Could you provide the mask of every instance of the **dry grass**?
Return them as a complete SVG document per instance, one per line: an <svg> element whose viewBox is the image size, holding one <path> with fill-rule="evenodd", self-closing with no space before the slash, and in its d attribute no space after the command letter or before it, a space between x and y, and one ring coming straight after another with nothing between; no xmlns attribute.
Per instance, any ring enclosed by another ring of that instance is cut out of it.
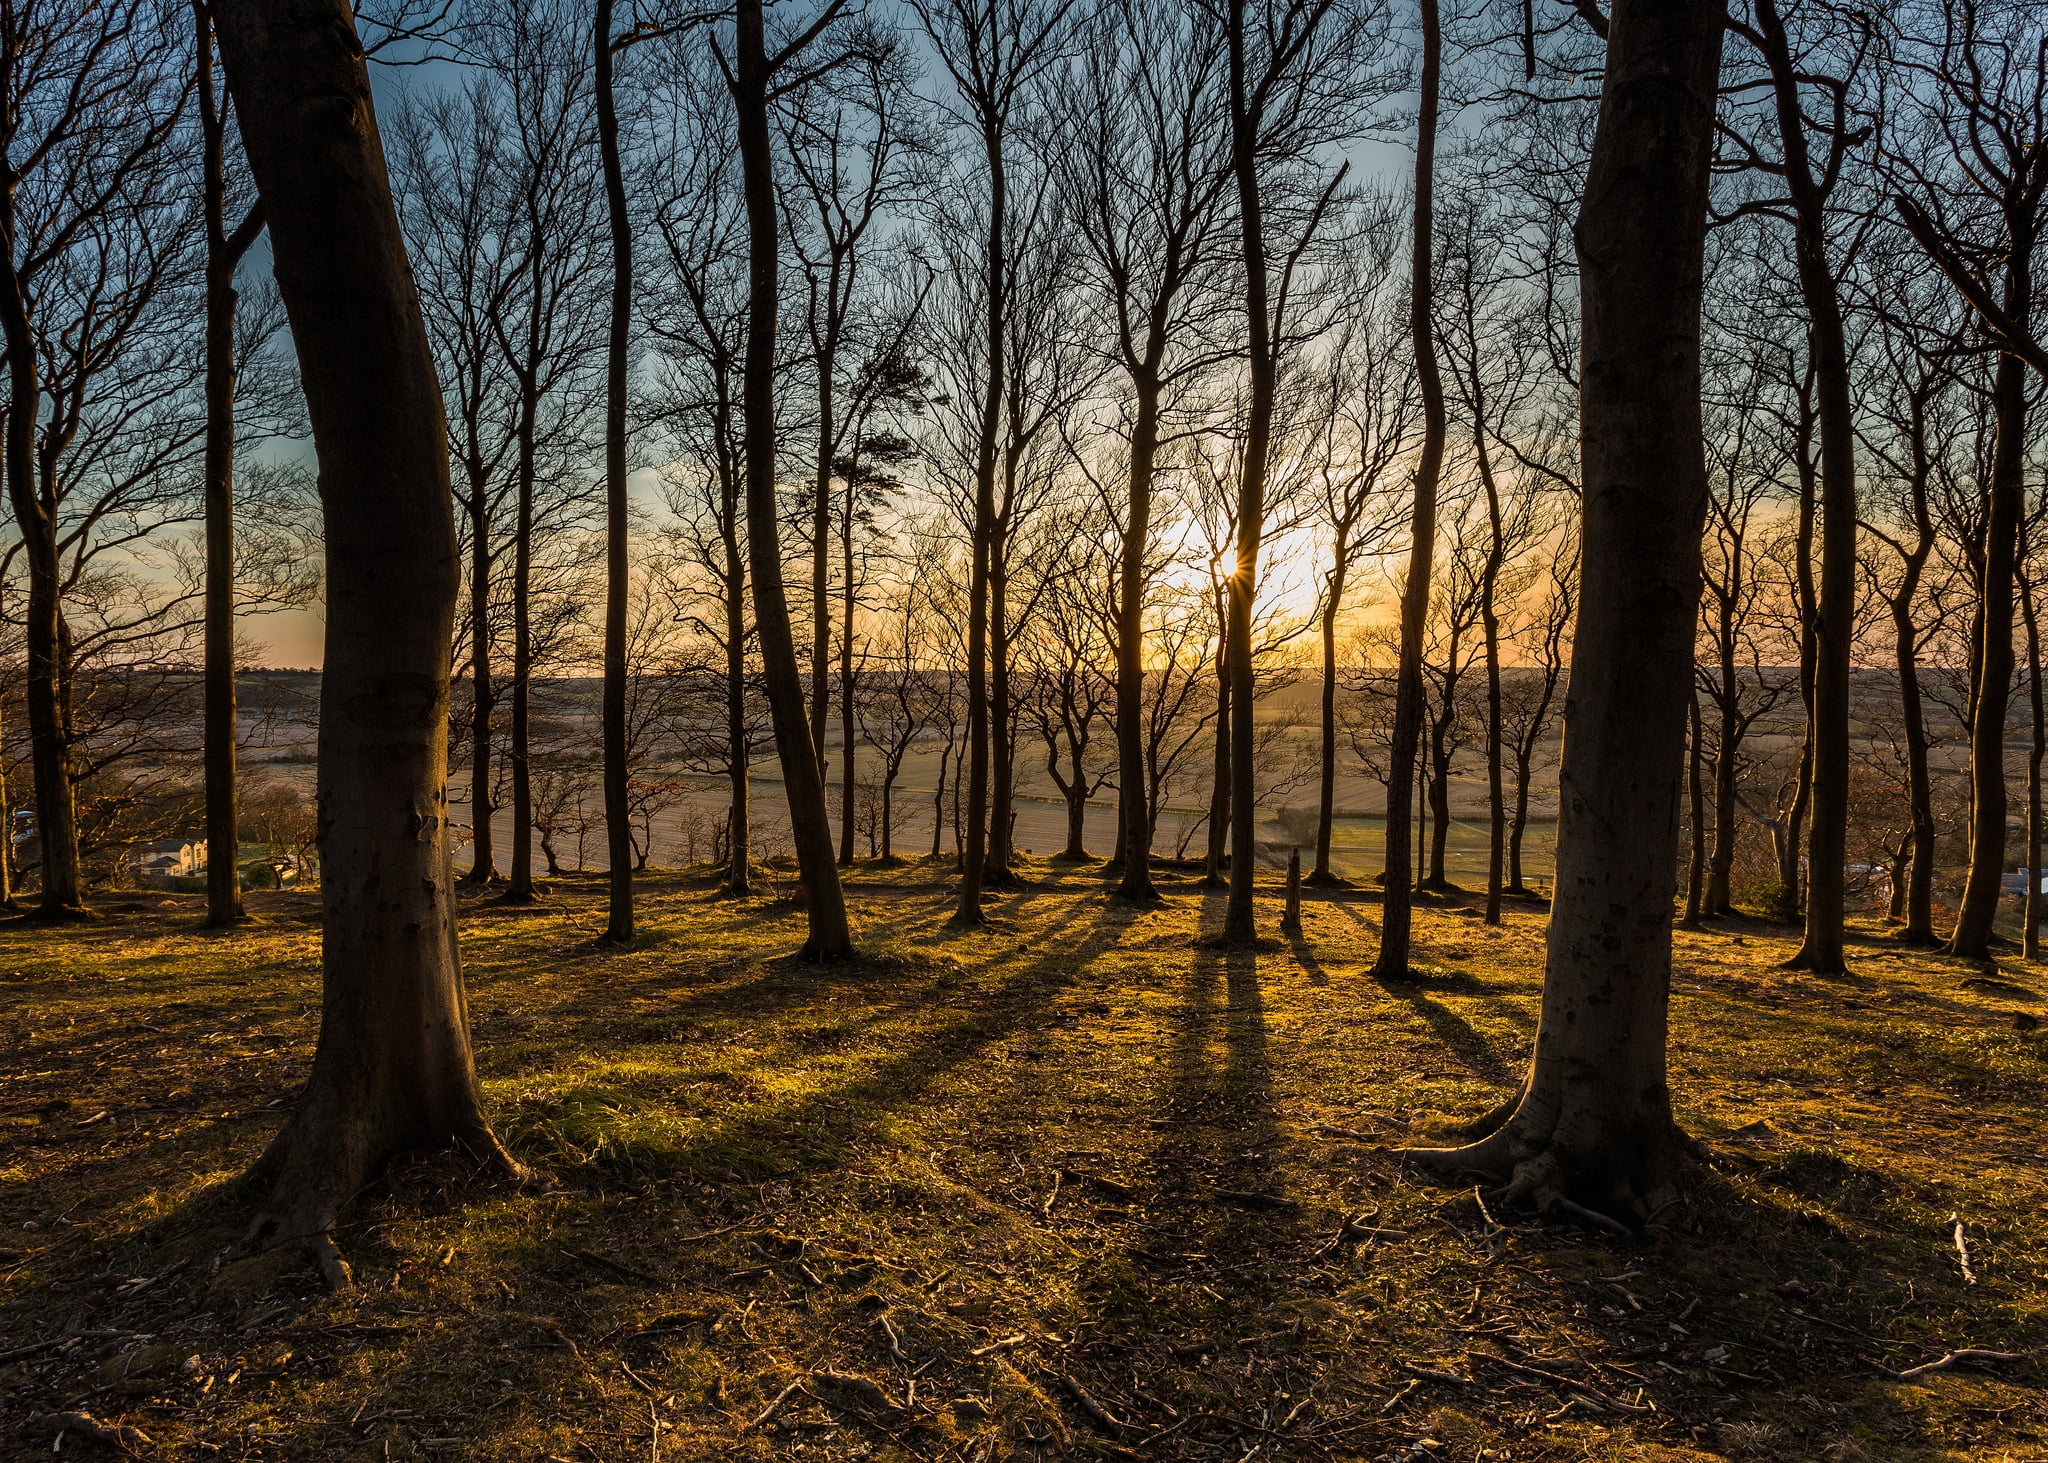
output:
<svg viewBox="0 0 2048 1463"><path fill-rule="evenodd" d="M1420 979L1390 988L1366 979L1377 911L1364 896L1311 901L1305 938L1256 958L1198 947L1197 922L1221 914L1186 884L1150 913L1112 904L1095 871L1036 868L983 934L948 934L946 890L916 868L862 871L854 890L867 959L821 970L788 959L799 924L786 902L720 902L700 879L650 879L643 942L626 953L598 948L596 890L564 886L538 914L473 907L464 936L484 1081L501 1134L554 1182L542 1192L486 1188L447 1158L408 1161L355 1205L339 1238L359 1284L333 1296L296 1268L220 1265L248 1202L232 1188L303 1073L316 1025L317 933L306 906L275 895L260 926L224 938L197 932L190 901L114 912L84 930L0 929L0 1347L0 1456L47 1455L56 1412L134 1427L162 1458L997 1459L2048 1459L2039 1359L1888 1378L1959 1347L2030 1353L2043 1336L2048 1070L2040 971L1997 975L1863 941L1848 981L1779 972L1787 932L1756 923L1682 936L1672 1062L1683 1121L1713 1148L1682 1230L1637 1244L1532 1224L1410 1175L1383 1149L1497 1100L1527 1055L1539 969L1541 912L1523 908L1496 932L1456 905L1422 914ZM1949 1215L1960 1215L1978 1284L1964 1283Z"/></svg>

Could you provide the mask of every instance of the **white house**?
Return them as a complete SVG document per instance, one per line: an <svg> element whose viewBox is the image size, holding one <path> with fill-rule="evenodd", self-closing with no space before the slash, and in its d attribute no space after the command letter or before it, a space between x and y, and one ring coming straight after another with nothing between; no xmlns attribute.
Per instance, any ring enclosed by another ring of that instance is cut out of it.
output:
<svg viewBox="0 0 2048 1463"><path fill-rule="evenodd" d="M207 844L205 840L172 838L139 845L131 855L131 865L136 874L145 877L193 877L207 870Z"/></svg>

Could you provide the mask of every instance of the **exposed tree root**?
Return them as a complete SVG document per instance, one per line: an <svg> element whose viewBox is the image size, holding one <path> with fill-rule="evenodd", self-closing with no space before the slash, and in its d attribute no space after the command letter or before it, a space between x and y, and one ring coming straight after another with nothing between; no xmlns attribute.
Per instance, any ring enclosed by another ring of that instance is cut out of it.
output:
<svg viewBox="0 0 2048 1463"><path fill-rule="evenodd" d="M92 910L81 904L38 904L19 916L21 923L35 925L51 925L89 922L97 917Z"/></svg>
<svg viewBox="0 0 2048 1463"><path fill-rule="evenodd" d="M320 1123L316 1118L300 1123L309 1110L303 1108L244 1176L245 1184L268 1191L268 1198L251 1219L240 1244L245 1262L288 1246L296 1246L335 1291L352 1285L352 1271L331 1236L343 1210L377 1177L396 1153L423 1145L376 1140L364 1122ZM518 1162L480 1119L467 1124L451 1145L469 1158L485 1178L523 1186L540 1183L540 1176Z"/></svg>
<svg viewBox="0 0 2048 1463"><path fill-rule="evenodd" d="M1699 1149L1665 1114L1640 1123L1622 1124L1611 1114L1588 1111L1564 1112L1556 1101L1525 1092L1466 1126L1463 1134L1473 1140L1454 1147L1395 1149L1405 1161L1447 1178L1490 1176L1497 1186L1487 1199L1497 1207L1563 1215L1573 1221L1616 1235L1638 1234L1673 1207L1685 1203L1679 1185L1685 1158Z"/></svg>

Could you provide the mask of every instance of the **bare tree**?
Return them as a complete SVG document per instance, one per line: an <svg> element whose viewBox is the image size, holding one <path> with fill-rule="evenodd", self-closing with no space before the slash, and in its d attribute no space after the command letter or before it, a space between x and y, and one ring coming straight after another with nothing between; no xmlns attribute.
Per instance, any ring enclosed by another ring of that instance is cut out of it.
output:
<svg viewBox="0 0 2048 1463"><path fill-rule="evenodd" d="M251 1238L311 1245L334 1283L348 1276L328 1234L340 1208L400 1149L456 1144L508 1174L519 1169L494 1138L480 1107L459 968L447 814L447 729L452 624L459 575L440 394L386 176L366 66L347 7L334 0L220 0L215 16L225 68L270 232L275 271L292 328L321 466L328 583L319 780L323 909L323 1015L313 1071L301 1100L253 1172L269 1191Z"/></svg>
<svg viewBox="0 0 2048 1463"><path fill-rule="evenodd" d="M1190 426L1184 399L1229 347L1218 338L1228 221L1227 137L1212 123L1225 82L1221 32L1199 7L1117 0L1092 16L1077 65L1063 78L1055 163L1070 194L1101 334L1128 388L1117 404L1117 434L1127 443L1121 493L1103 492L1117 507L1116 724L1119 763L1118 897L1146 903L1158 898L1149 874L1155 805L1148 795L1146 649L1147 599L1154 559L1154 503L1162 453Z"/></svg>
<svg viewBox="0 0 2048 1463"><path fill-rule="evenodd" d="M194 0L196 83L200 129L203 227L205 231L206 347L205 377L206 421L203 474L207 574L205 594L205 763L208 847L207 923L218 928L241 920L236 779L234 484L237 292L234 273L263 228L260 207L232 195L227 146L230 119L216 85L211 16L205 0ZM228 211L241 203L243 216L231 226Z"/></svg>
<svg viewBox="0 0 2048 1463"><path fill-rule="evenodd" d="M1473 1126L1473 1144L1417 1154L1442 1171L1497 1174L1512 1199L1561 1208L1612 1230L1649 1225L1674 1202L1682 1142L1671 1111L1666 1070L1671 927L1706 483L1701 447L1699 327L1708 185L1723 18L1719 4L1618 0L1609 17L1600 113L1577 231L1582 276L1584 533L1579 608L1565 724L1556 879L1536 1051L1519 1093Z"/></svg>
<svg viewBox="0 0 2048 1463"><path fill-rule="evenodd" d="M84 916L65 685L69 679L62 604L67 556L73 578L102 516L162 492L160 470L187 452L200 432L189 427L166 438L140 419L184 382L144 381L128 349L187 260L191 210L174 202L170 150L183 123L190 78L168 13L134 0L80 9L62 0L22 0L0 16L0 297L10 390L3 469L27 567L26 676L42 886L37 915L50 920ZM101 482L84 514L64 501L76 481L63 462L91 406L110 405L118 421L150 432L137 471L120 470ZM112 399L95 393L109 374L127 376Z"/></svg>
<svg viewBox="0 0 2048 1463"><path fill-rule="evenodd" d="M842 0L830 1L772 53L768 50L762 0L737 0L730 56L718 53L734 106L748 227L749 308L742 382L745 502L756 633L790 813L791 832L804 890L809 933L803 949L807 959L826 961L851 957L852 939L831 842L822 773L810 739L783 575L777 491L775 416L777 317L780 303L778 221L770 111L776 93L801 81L818 63L806 54L840 16Z"/></svg>
<svg viewBox="0 0 2048 1463"><path fill-rule="evenodd" d="M2027 366L2048 377L2048 358L2034 331L2034 256L2048 220L2048 151L2040 142L2042 116L2048 112L2048 56L2043 53L2038 15L2024 5L1959 0L1923 29L1902 28L1901 39L1929 37L1903 57L1928 83L1913 94L1926 113L1918 120L1929 145L1920 149L1892 148L1888 157L1900 190L1894 198L1906 227L1976 313L1999 350L1991 396L1995 423L1986 503L1975 684L1971 707L1972 827L1969 870L1949 948L1951 954L1988 959L2003 873L2008 803L2004 750L2013 668L2014 582L2028 425Z"/></svg>
<svg viewBox="0 0 2048 1463"><path fill-rule="evenodd" d="M1010 308L1015 287L1015 253L1011 240L1011 132L1044 75L1057 64L1068 39L1073 0L911 0L911 5L953 87L953 95L940 109L972 135L979 153L979 186L986 190L985 217L979 240L981 261L974 289L981 311L979 337L970 368L980 376L974 449L966 639L966 822L957 919L968 925L982 922L981 898L990 843L990 781L993 733L989 664L991 553L997 529L997 485L1011 338Z"/></svg>
<svg viewBox="0 0 2048 1463"><path fill-rule="evenodd" d="M1441 100L1442 36L1438 0L1420 0L1421 54L1412 209L1409 306L1411 339L1423 416L1423 435L1415 470L1407 575L1402 588L1400 644L1386 786L1385 855L1380 947L1373 968L1376 979L1404 978L1408 971L1412 920L1413 860L1411 852L1412 802L1422 709L1422 654L1434 559L1438 488L1447 434L1445 399L1434 333L1435 167Z"/></svg>

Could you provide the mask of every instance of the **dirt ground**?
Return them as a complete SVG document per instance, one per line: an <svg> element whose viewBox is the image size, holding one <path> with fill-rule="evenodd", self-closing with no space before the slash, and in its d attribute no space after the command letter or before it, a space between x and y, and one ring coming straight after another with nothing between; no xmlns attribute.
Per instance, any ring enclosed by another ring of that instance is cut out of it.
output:
<svg viewBox="0 0 2048 1463"><path fill-rule="evenodd" d="M562 883L534 913L471 904L463 934L481 1069L499 1133L547 1182L530 1190L485 1185L449 1156L407 1159L353 1205L337 1238L357 1283L332 1295L289 1252L231 1263L251 1203L233 1179L261 1149L306 1070L318 1019L318 932L312 896L256 896L262 923L225 937L197 930L197 900L123 896L76 930L0 926L0 1454L285 1459L1317 1460L2048 1460L2044 1303L2048 1296L2048 973L2012 962L1997 972L1888 946L1876 926L1859 930L1848 980L1780 971L1792 931L1747 920L1680 934L1671 1062L1681 1121L1709 1147L1686 1210L1648 1238L1623 1240L1504 1212L1406 1169L1394 1150L1497 1101L1528 1055L1540 975L1542 910L1522 905L1495 931L1456 899L1422 912L1414 982L1369 980L1377 902L1363 890L1310 900L1304 936L1254 956L1199 945L1221 906L1179 878L1156 912L1113 904L1098 871L1033 865L984 933L949 933L942 870L927 863L853 875L862 960L818 969L792 959L801 919L784 897L721 901L703 877L652 875L643 886L645 938L625 952L599 947L599 891Z"/></svg>

